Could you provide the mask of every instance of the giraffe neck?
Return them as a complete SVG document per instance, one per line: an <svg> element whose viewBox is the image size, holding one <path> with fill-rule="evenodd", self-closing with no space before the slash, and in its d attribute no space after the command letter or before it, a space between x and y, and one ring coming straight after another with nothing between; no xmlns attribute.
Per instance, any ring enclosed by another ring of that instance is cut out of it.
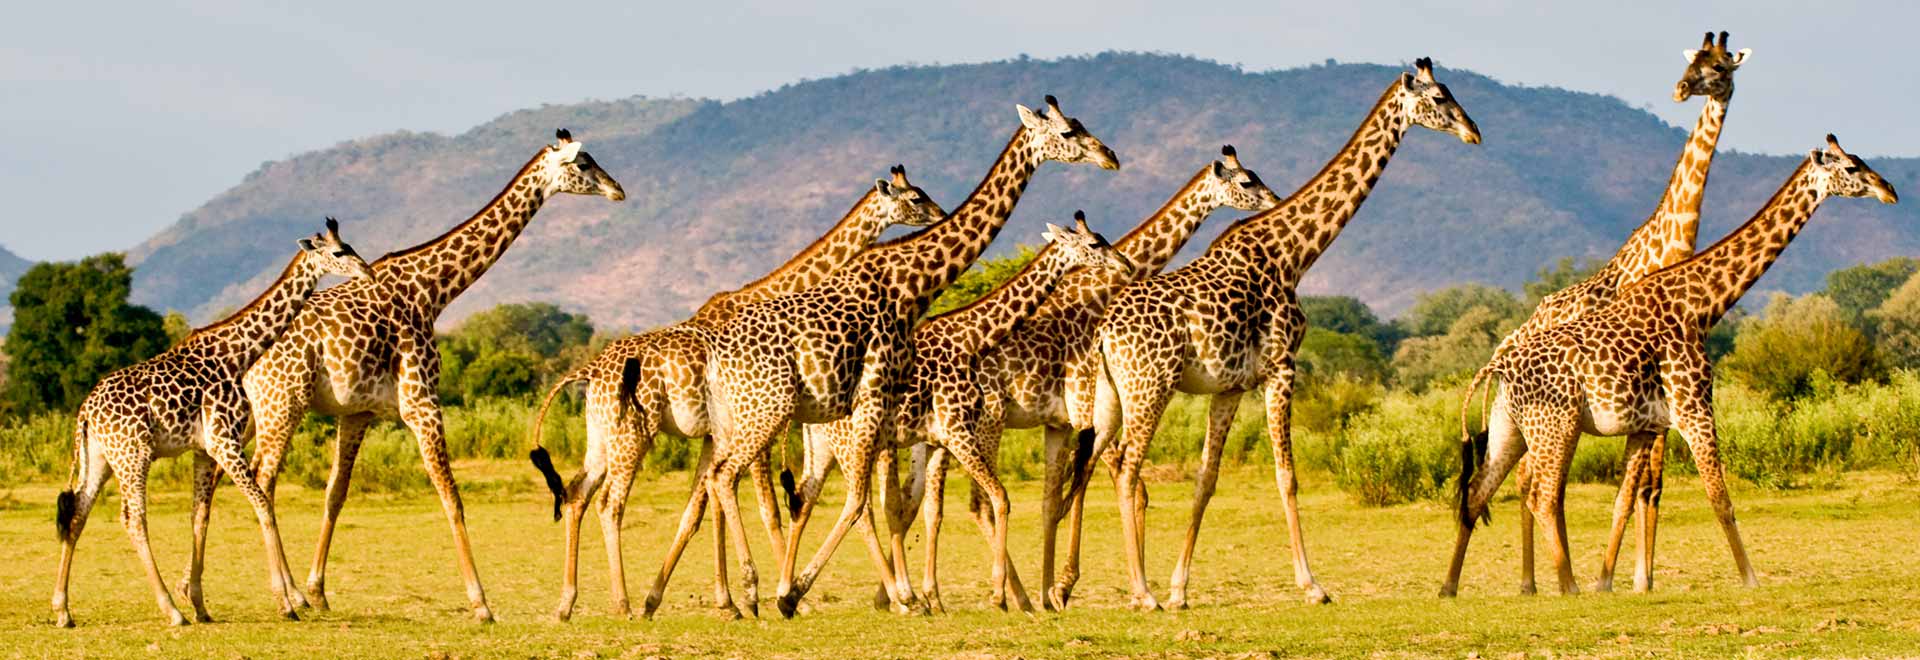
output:
<svg viewBox="0 0 1920 660"><path fill-rule="evenodd" d="M1211 164L1199 172L1177 193L1158 210L1134 229L1113 244L1113 248L1131 261L1134 266L1132 279L1141 279L1159 272L1170 262L1210 214L1225 204L1221 196L1209 191L1205 185ZM1080 272L1091 273L1096 272L1089 269Z"/></svg>
<svg viewBox="0 0 1920 660"><path fill-rule="evenodd" d="M1661 278L1676 278L1702 297L1690 297L1686 312L1703 329L1715 324L1767 270L1810 219L1826 196L1809 161L1804 162L1758 213L1728 236L1689 259L1657 274Z"/></svg>
<svg viewBox="0 0 1920 660"><path fill-rule="evenodd" d="M904 264L910 269L909 276L895 282L895 295L916 300L923 313L933 294L953 281L985 250L1005 224L1044 157L1039 144L1033 133L1023 127L1015 133L986 176L973 192L941 223L879 246L869 252L883 263Z"/></svg>
<svg viewBox="0 0 1920 660"><path fill-rule="evenodd" d="M317 268L309 266L309 257L303 251L291 261L276 280L260 295L238 311L224 319L195 331L180 344L182 348L211 348L233 365L242 369L250 365L270 348L297 316L316 287L323 273Z"/></svg>
<svg viewBox="0 0 1920 660"><path fill-rule="evenodd" d="M1337 236L1367 198L1410 126L1405 114L1393 102L1401 88L1399 80L1391 84L1341 150L1315 176L1276 207L1240 221L1229 227L1209 248L1236 251L1253 258L1243 261L1249 265L1270 259L1293 262L1287 270L1297 277L1313 264Z"/></svg>
<svg viewBox="0 0 1920 660"><path fill-rule="evenodd" d="M551 194L549 177L542 164L548 151L544 149L524 165L506 187L476 214L439 237L412 248L385 256L372 265L376 278L394 290L396 297L418 306L426 319L434 318L488 270L508 248Z"/></svg>
<svg viewBox="0 0 1920 660"><path fill-rule="evenodd" d="M873 243L891 223L878 201L880 194L870 189L861 199L834 227L776 270L733 291L717 294L701 307L691 320L716 325L729 318L742 306L806 289L819 284Z"/></svg>
<svg viewBox="0 0 1920 660"><path fill-rule="evenodd" d="M1612 264L1620 276L1622 285L1636 281L1664 267L1685 259L1693 254L1705 186L1721 132L1730 98L1709 97L1676 164L1668 185L1653 215L1635 231L1615 257Z"/></svg>
<svg viewBox="0 0 1920 660"><path fill-rule="evenodd" d="M972 303L929 320L925 327L926 331L938 333L963 354L972 355L1000 342L1045 300L1072 266L1061 250L1050 244L1016 275Z"/></svg>

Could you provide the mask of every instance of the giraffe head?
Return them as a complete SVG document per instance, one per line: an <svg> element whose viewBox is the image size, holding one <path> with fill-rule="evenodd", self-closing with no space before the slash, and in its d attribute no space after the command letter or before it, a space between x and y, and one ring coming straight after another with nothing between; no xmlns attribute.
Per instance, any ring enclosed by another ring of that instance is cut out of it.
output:
<svg viewBox="0 0 1920 660"><path fill-rule="evenodd" d="M1222 159L1213 162L1207 171L1205 185L1215 193L1215 198L1221 200L1226 206L1245 211L1264 211L1277 206L1282 199L1261 180L1255 172L1242 166L1238 160L1235 148L1231 145L1224 145L1221 150Z"/></svg>
<svg viewBox="0 0 1920 660"><path fill-rule="evenodd" d="M303 262L305 267L323 274L339 275L352 279L372 278L373 274L367 263L346 243L338 236L338 221L332 217L327 217L325 221L326 230L308 238L300 239L298 243L304 255Z"/></svg>
<svg viewBox="0 0 1920 660"><path fill-rule="evenodd" d="M1103 236L1091 230L1086 223L1084 212L1076 210L1074 218L1076 226L1071 231L1048 222L1043 236L1058 253L1058 258L1065 260L1068 268L1086 267L1103 269L1125 276L1133 271L1133 264L1123 255L1114 249Z"/></svg>
<svg viewBox="0 0 1920 660"><path fill-rule="evenodd" d="M614 201L623 201L626 195L621 185L597 165L593 158L582 150L582 143L573 140L569 131L565 128L556 130L557 144L548 147L544 150L540 167L544 170L548 181L547 190L549 194L564 193L602 196Z"/></svg>
<svg viewBox="0 0 1920 660"><path fill-rule="evenodd" d="M1713 32L1706 32L1700 48L1682 51L1688 67L1674 87L1673 97L1675 101L1684 101L1693 96L1707 96L1724 102L1731 96L1734 87L1733 74L1746 60L1750 54L1750 49L1742 49L1736 52L1728 52L1727 47L1728 32L1721 31L1716 45Z"/></svg>
<svg viewBox="0 0 1920 660"><path fill-rule="evenodd" d="M1817 186L1822 186L1827 196L1872 197L1886 204L1897 204L1898 196L1892 186L1858 157L1847 153L1842 149L1834 135L1828 134L1826 148L1812 150L1809 156Z"/></svg>
<svg viewBox="0 0 1920 660"><path fill-rule="evenodd" d="M1398 86L1398 101L1405 118L1412 123L1455 136L1468 144L1480 144L1481 137L1476 125L1452 96L1446 85L1435 80L1432 69L1433 64L1430 58L1422 57L1415 61L1416 73L1403 73Z"/></svg>
<svg viewBox="0 0 1920 660"><path fill-rule="evenodd" d="M903 165L897 164L890 169L890 179L876 179L874 188L880 215L888 219L888 224L921 227L937 223L945 218L946 212L921 189L908 181Z"/></svg>
<svg viewBox="0 0 1920 660"><path fill-rule="evenodd" d="M1106 170L1119 170L1120 163L1116 153L1088 131L1078 119L1066 116L1060 109L1054 96L1048 94L1045 98L1046 108L1042 111L1036 111L1023 105L1016 105L1024 128L1032 133L1044 158L1065 163L1093 163Z"/></svg>

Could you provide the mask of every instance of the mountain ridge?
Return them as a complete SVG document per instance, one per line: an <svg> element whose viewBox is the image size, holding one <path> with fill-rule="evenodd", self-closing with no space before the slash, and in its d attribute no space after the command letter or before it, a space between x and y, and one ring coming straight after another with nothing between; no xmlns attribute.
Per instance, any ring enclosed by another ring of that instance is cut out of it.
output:
<svg viewBox="0 0 1920 660"><path fill-rule="evenodd" d="M1120 173L1053 164L1043 167L992 255L1036 240L1041 221L1057 221L1082 208L1102 232L1126 232L1230 142L1277 192L1289 193L1333 155L1400 67L1337 63L1259 73L1181 56L1107 53L1055 60L1016 59L981 64L891 67L796 83L736 101L634 98L553 105L510 113L456 135L399 132L353 140L265 165L128 253L136 269L135 302L186 311L197 322L252 297L324 214L341 217L346 238L367 255L397 250L440 234L484 204L557 127L567 126L630 194L625 204L568 196L550 202L495 267L449 309L446 322L502 302L545 300L588 314L602 327L643 327L682 319L709 296L759 276L811 241L896 161L943 206L960 203L1018 124L1012 104L1037 105L1048 92L1121 155ZM1353 294L1387 314L1403 309L1422 291L1474 280L1512 288L1561 256L1605 257L1645 218L1660 194L1686 132L1614 97L1547 87L1508 86L1468 70L1441 68L1438 74L1481 126L1487 142L1478 148L1416 128L1364 208L1303 283L1303 292ZM1836 199L1759 288L1810 291L1833 268L1920 250L1920 212ZM1721 151L1709 184L1700 242L1705 246L1749 216L1792 170L1797 158ZM1920 158L1877 158L1869 161L1899 187L1920 172ZM1173 267L1196 255L1235 215L1210 218ZM1851 149L1872 151L1871 136L1840 136ZM1736 96L1726 130L1741 130ZM1825 131L1809 125L1809 149Z"/></svg>

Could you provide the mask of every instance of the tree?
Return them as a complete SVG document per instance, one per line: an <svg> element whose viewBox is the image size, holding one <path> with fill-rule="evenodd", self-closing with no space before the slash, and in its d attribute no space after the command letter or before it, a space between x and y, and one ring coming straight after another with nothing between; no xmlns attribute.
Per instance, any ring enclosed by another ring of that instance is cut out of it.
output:
<svg viewBox="0 0 1920 660"><path fill-rule="evenodd" d="M169 346L160 316L151 310L127 303L132 273L121 254L109 253L86 258L76 263L41 263L24 273L9 299L16 313L4 347L9 359L9 379L0 398L11 412L25 414L43 410L75 410L95 383L112 371L151 357Z"/></svg>
<svg viewBox="0 0 1920 660"><path fill-rule="evenodd" d="M1882 357L1887 366L1911 369L1920 368L1920 274L1915 274L1893 291L1886 301L1867 314L1874 327Z"/></svg>
<svg viewBox="0 0 1920 660"><path fill-rule="evenodd" d="M1865 313L1881 306L1895 289L1911 278L1920 268L1920 259L1898 257L1874 264L1863 264L1831 272L1827 277L1827 287L1821 294L1832 300L1849 321L1861 322Z"/></svg>
<svg viewBox="0 0 1920 660"><path fill-rule="evenodd" d="M1415 304L1397 323L1408 337L1430 337L1449 333L1456 322L1472 310L1478 308L1486 310L1493 320L1524 319L1527 311L1510 291L1481 284L1466 284L1421 294Z"/></svg>
<svg viewBox="0 0 1920 660"><path fill-rule="evenodd" d="M1607 264L1607 260L1590 258L1576 262L1574 257L1561 257L1552 268L1542 266L1533 279L1523 284L1523 291L1527 300L1527 307L1535 307L1548 296L1567 287L1585 280Z"/></svg>
<svg viewBox="0 0 1920 660"><path fill-rule="evenodd" d="M1013 277L1038 255L1038 251L1029 245L1019 245L1014 254L995 259L981 259L942 291L929 308L928 316L937 315L966 305L978 299Z"/></svg>
<svg viewBox="0 0 1920 660"><path fill-rule="evenodd" d="M436 339L442 358L440 393L450 401L462 401L471 396L509 396L529 394L541 383L556 377L565 370L589 357L587 353L593 334L593 327L585 315L569 313L550 303L516 303L500 305L469 317L454 330Z"/></svg>
<svg viewBox="0 0 1920 660"><path fill-rule="evenodd" d="M169 310L163 318L163 327L168 339L169 346L177 345L193 332L194 328L184 314L176 310Z"/></svg>
<svg viewBox="0 0 1920 660"><path fill-rule="evenodd" d="M1436 382L1472 373L1488 362L1499 341L1521 322L1517 316L1506 315L1484 305L1474 305L1457 317L1445 334L1410 338L1402 342L1392 361L1395 382L1400 386L1419 391Z"/></svg>
<svg viewBox="0 0 1920 660"><path fill-rule="evenodd" d="M1378 343L1362 335L1340 332L1318 327L1311 327L1302 341L1298 361L1304 376L1316 379L1343 378L1364 382L1377 383L1386 380L1389 368Z"/></svg>
<svg viewBox="0 0 1920 660"><path fill-rule="evenodd" d="M1782 400L1809 394L1816 372L1823 372L1835 381L1856 382L1877 375L1878 367L1872 345L1834 300L1817 294L1794 298L1780 292L1771 298L1761 318L1751 319L1741 324L1733 350L1720 364L1724 372L1753 388Z"/></svg>
<svg viewBox="0 0 1920 660"><path fill-rule="evenodd" d="M1383 323L1365 303L1351 296L1302 296L1299 301L1311 327L1367 338L1376 343L1380 354L1391 354L1401 338L1399 329L1390 324Z"/></svg>

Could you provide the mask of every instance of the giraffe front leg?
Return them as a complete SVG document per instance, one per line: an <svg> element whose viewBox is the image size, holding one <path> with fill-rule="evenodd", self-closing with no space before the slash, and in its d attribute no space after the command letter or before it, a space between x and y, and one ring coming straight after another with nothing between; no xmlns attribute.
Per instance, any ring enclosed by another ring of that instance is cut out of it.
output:
<svg viewBox="0 0 1920 660"><path fill-rule="evenodd" d="M1663 364L1663 375L1668 392L1674 424L1690 447L1704 488L1728 543L1743 584L1749 587L1757 586L1757 579L1749 561L1735 517L1724 474L1724 466L1718 454L1717 438L1712 409L1711 367L1697 346L1691 346L1694 352Z"/></svg>
<svg viewBox="0 0 1920 660"><path fill-rule="evenodd" d="M305 590L309 602L321 611L330 609L325 583L326 566L334 533L349 490L353 466L367 430L376 420L372 413L360 413L341 417L337 428L333 459L327 484L325 509Z"/></svg>
<svg viewBox="0 0 1920 660"><path fill-rule="evenodd" d="M204 446L205 452L218 467L232 475L235 486L253 507L262 535L270 589L282 617L288 620L298 620L295 604L289 596L287 585L291 582L280 559L284 553L272 501L259 486L252 468L244 454L237 430L229 424L219 420L209 420L205 426L210 430Z"/></svg>
<svg viewBox="0 0 1920 660"><path fill-rule="evenodd" d="M699 528L705 510L708 493L707 483L711 477L711 464L696 468L696 485L692 490L666 557L644 602L642 613L643 618L651 619L663 600L665 586L692 536Z"/></svg>
<svg viewBox="0 0 1920 660"><path fill-rule="evenodd" d="M83 529L112 469L99 449L88 445L84 439L77 439L81 444L83 465L74 467L80 482L72 485L74 491L63 491L58 499L71 501L71 508L65 520L57 520L57 529L61 534L61 551L51 603L55 616L55 626L63 628L73 628L75 623L69 608L69 584L77 542Z"/></svg>
<svg viewBox="0 0 1920 660"><path fill-rule="evenodd" d="M1316 583L1310 570L1298 510L1295 466L1291 451L1290 424L1291 397L1294 386L1294 364L1290 356L1280 360L1277 368L1267 382L1266 399L1268 430L1275 462L1275 475L1287 524L1297 585L1304 590L1306 602L1320 604L1331 603L1331 597Z"/></svg>
<svg viewBox="0 0 1920 660"><path fill-rule="evenodd" d="M431 343L431 332L409 332L400 348L399 382L400 414L403 422L414 435L428 475L438 494L454 538L458 565L466 585L466 593L474 616L480 623L492 623L494 618L485 596L472 555L462 501L452 473L444 433L444 425L436 394L440 366L438 353Z"/></svg>
<svg viewBox="0 0 1920 660"><path fill-rule="evenodd" d="M1187 609L1187 587L1201 523L1210 499L1215 491L1224 444L1240 402L1243 392L1232 391L1214 395L1211 399L1208 422L1199 471L1195 483L1195 491L1189 527L1185 538L1183 550L1171 577L1171 593L1166 605L1168 609L1178 610Z"/></svg>
<svg viewBox="0 0 1920 660"><path fill-rule="evenodd" d="M211 457L201 452L193 452L194 474L193 478L194 494L192 521L193 534L192 555L186 574L182 580L179 588L195 610L195 622L208 623L213 621L205 606L202 580L204 569L205 547L214 490L221 473L218 467Z"/></svg>
<svg viewBox="0 0 1920 660"><path fill-rule="evenodd" d="M777 604L783 616L791 618L796 611L800 599L804 596L846 535L864 513L868 505L872 460L881 415L886 408L881 389L876 381L863 382L846 425L845 448L836 448L835 452L844 456L841 467L848 491L840 516L806 567L779 597ZM790 568L783 567L783 575L792 573ZM884 368L869 365L869 369Z"/></svg>
<svg viewBox="0 0 1920 660"><path fill-rule="evenodd" d="M608 562L610 591L609 614L616 617L628 619L632 617L625 581L621 534L625 508L637 465L629 467L625 466L610 471L606 489L601 504L601 524Z"/></svg>
<svg viewBox="0 0 1920 660"><path fill-rule="evenodd" d="M1062 611L1065 603L1056 601L1054 594L1056 553L1058 532L1068 494L1064 489L1064 484L1071 480L1073 450L1068 444L1074 437L1071 430L1049 426L1043 428L1044 438L1043 452L1045 464L1041 495L1041 579L1039 586L1048 590L1043 596L1043 608L1049 611Z"/></svg>
<svg viewBox="0 0 1920 660"><path fill-rule="evenodd" d="M752 557L744 522L739 513L735 486L738 468L730 463L722 463L721 468L712 482L713 492L710 496L715 500L717 522L724 523L724 531L733 542L735 551L739 554L739 561L748 612L758 618L757 572ZM716 534L721 532L721 528L716 528Z"/></svg>

